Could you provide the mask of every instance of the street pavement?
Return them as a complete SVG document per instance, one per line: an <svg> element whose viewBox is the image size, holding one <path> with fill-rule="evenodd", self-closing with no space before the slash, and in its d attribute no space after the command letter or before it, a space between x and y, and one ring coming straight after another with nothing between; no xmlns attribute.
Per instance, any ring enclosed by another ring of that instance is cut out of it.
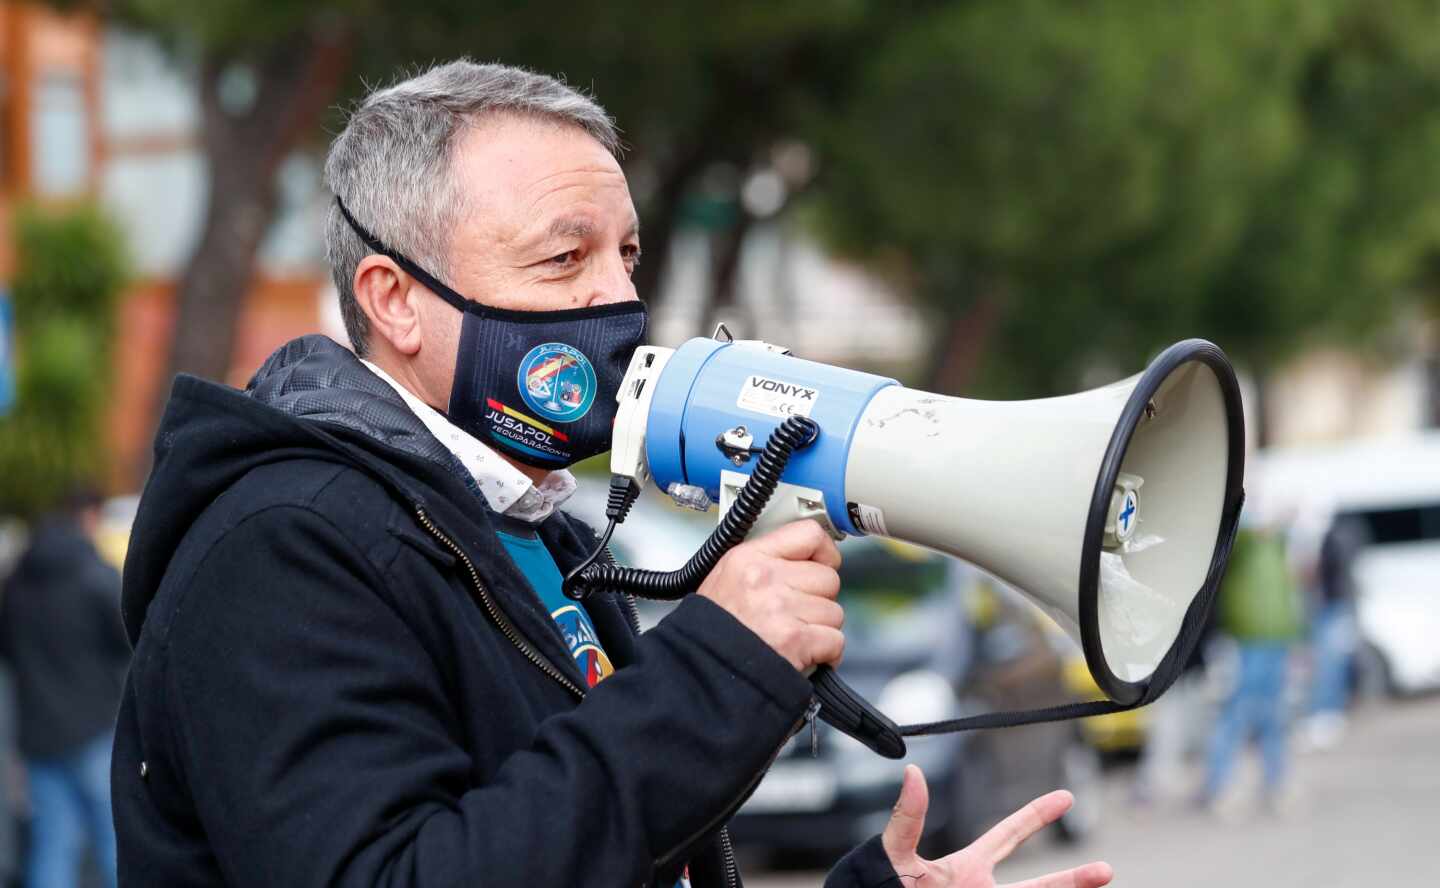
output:
<svg viewBox="0 0 1440 888"><path fill-rule="evenodd" d="M1263 812L1254 800L1259 768L1251 757L1238 775L1234 803L1223 817L1176 806L1137 808L1127 802L1132 769L1116 769L1107 777L1104 799L1106 818L1094 838L1080 847L1067 847L1037 835L997 872L1000 883L1015 881L1100 858L1113 864L1119 888L1251 888L1347 888L1440 886L1440 697L1415 701L1372 704L1358 711L1345 738L1334 749L1297 754L1291 794L1280 813ZM794 888L821 885L824 873L759 873L751 868L745 882L751 888Z"/></svg>

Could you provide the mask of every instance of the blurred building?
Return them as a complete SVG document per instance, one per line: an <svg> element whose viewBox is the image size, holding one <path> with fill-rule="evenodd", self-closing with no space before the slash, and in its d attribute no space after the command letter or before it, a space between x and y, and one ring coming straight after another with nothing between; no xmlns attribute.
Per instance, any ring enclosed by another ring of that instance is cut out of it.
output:
<svg viewBox="0 0 1440 888"><path fill-rule="evenodd" d="M40 195L66 196L94 190L99 185L95 173L100 150L95 138L99 103L93 93L97 83L97 28L89 19L64 20L28 5L0 2L0 280L9 279L14 261L10 228L14 205L20 199Z"/></svg>
<svg viewBox="0 0 1440 888"><path fill-rule="evenodd" d="M733 305L719 312L711 308L711 245L705 231L692 228L677 233L663 286L664 297L654 319L652 336L657 344L675 345L694 335L709 335L705 320L708 315L723 321L737 338L761 339L788 347L803 358L901 375L913 371L929 354L931 332L904 293L861 267L836 260L796 227L777 220L754 227L745 242L738 271Z"/></svg>
<svg viewBox="0 0 1440 888"><path fill-rule="evenodd" d="M1326 348L1312 350L1284 367L1270 379L1266 389L1269 444L1284 447L1326 444L1357 438L1391 437L1414 434L1418 430L1440 425L1440 319L1403 318L1386 339L1384 353L1377 355Z"/></svg>
<svg viewBox="0 0 1440 888"><path fill-rule="evenodd" d="M149 413L168 358L172 288L199 234L207 197L204 159L197 140L198 106L189 69L150 39L103 26L87 15L64 16L34 4L0 1L0 275L1 283L14 271L9 224L20 201L60 202L86 198L99 200L126 232L136 277L120 305L115 394L110 417L113 465L124 468L149 444ZM262 251L244 314L229 382L242 384L267 353L290 337L317 329L320 319L318 301L326 280L319 222L323 207L316 159L297 154L281 170L279 213ZM138 479L116 478L117 487L133 487Z"/></svg>

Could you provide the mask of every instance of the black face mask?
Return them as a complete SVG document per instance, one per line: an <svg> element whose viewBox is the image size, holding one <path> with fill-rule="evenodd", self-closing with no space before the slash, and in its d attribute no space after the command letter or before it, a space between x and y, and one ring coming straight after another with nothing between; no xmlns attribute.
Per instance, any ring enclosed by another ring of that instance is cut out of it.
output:
<svg viewBox="0 0 1440 888"><path fill-rule="evenodd" d="M447 418L468 433L523 463L541 468L558 469L610 449L619 388L634 350L644 341L647 317L644 303L631 301L567 310L532 312L494 309L465 298L400 253L384 245L355 220L337 196L337 205L349 225L370 249L389 258L464 316Z"/></svg>

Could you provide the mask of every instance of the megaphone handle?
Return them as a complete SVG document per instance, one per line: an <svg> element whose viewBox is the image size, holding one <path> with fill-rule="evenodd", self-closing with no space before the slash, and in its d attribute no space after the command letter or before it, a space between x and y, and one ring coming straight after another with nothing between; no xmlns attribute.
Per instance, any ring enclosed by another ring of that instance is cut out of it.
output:
<svg viewBox="0 0 1440 888"><path fill-rule="evenodd" d="M835 728L854 738L881 755L893 759L903 758L907 750L898 726L846 684L830 666L820 666L810 676L819 706L818 717Z"/></svg>

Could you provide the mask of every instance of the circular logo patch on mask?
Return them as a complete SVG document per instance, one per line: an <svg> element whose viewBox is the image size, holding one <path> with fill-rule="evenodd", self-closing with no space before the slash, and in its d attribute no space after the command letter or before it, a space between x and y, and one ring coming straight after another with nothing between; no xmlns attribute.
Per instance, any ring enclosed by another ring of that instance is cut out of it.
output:
<svg viewBox="0 0 1440 888"><path fill-rule="evenodd" d="M552 342L539 345L528 352L520 364L517 383L523 399L528 407L545 419L561 422L574 422L585 416L593 404L598 387L594 368L586 356L578 350L564 343Z"/></svg>

